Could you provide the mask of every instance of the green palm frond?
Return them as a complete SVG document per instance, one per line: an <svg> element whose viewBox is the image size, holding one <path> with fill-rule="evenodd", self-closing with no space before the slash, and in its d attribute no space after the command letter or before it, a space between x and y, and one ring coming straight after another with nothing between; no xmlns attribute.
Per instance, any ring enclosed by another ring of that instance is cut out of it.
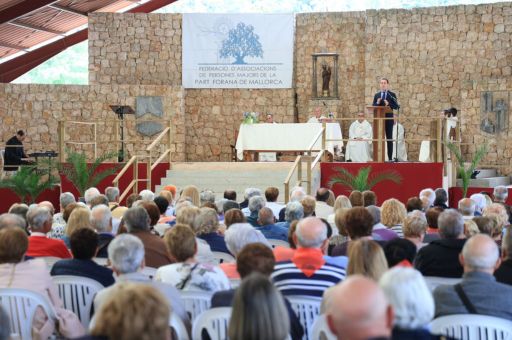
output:
<svg viewBox="0 0 512 340"><path fill-rule="evenodd" d="M34 203L38 196L44 191L52 188L58 184L57 179L53 176L48 174L43 176L40 175L35 166L23 166L13 175L0 181L0 188L6 188L11 190L19 197L20 201L29 204Z"/></svg>
<svg viewBox="0 0 512 340"><path fill-rule="evenodd" d="M388 171L384 171L377 173L373 174L370 178L368 182L368 189L366 190L370 190L377 184L384 181L391 181L397 184L399 184L402 182L402 178L400 174L396 171L392 170L386 170Z"/></svg>
<svg viewBox="0 0 512 340"><path fill-rule="evenodd" d="M470 182L471 176L476 168L487 152L488 148L487 143L482 144L477 150L472 159L469 167L466 169L465 161L459 149L455 144L450 142L446 142L445 145L450 150L457 160L457 175L461 178L463 190L463 198L467 197L467 193Z"/></svg>
<svg viewBox="0 0 512 340"><path fill-rule="evenodd" d="M73 152L67 152L68 156L65 164L62 164L59 169L62 174L72 183L82 196L88 188L97 186L101 181L117 172L122 165L121 163L117 166L99 171L98 168L104 161L117 156L117 152L113 152L107 153L95 159L92 164L88 165L86 155L82 153Z"/></svg>
<svg viewBox="0 0 512 340"><path fill-rule="evenodd" d="M353 184L353 190L356 190L363 191L367 190L368 184L368 180L371 169L371 167L362 167L358 172L355 177Z"/></svg>
<svg viewBox="0 0 512 340"><path fill-rule="evenodd" d="M394 171L384 171L372 174L372 166L360 168L356 175L351 174L347 169L340 167L335 168L337 175L331 178L327 185L332 188L335 184L340 184L347 187L351 190L356 190L361 191L370 190L377 184L384 181L392 181L395 183L401 183L402 178L398 172Z"/></svg>
<svg viewBox="0 0 512 340"><path fill-rule="evenodd" d="M337 184L340 184L348 187L352 187L354 182L355 177L346 169L341 167L337 167L335 170L339 173L336 177L332 177L328 184L329 188Z"/></svg>

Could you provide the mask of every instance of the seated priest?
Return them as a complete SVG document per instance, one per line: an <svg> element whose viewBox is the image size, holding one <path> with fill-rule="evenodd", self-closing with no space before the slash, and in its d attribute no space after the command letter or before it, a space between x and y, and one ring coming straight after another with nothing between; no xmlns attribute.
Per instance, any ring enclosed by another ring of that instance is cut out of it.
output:
<svg viewBox="0 0 512 340"><path fill-rule="evenodd" d="M357 114L357 120L352 123L349 129L349 140L347 144L346 153L345 157L346 161L359 162L367 162L372 160L371 153L371 149L373 133L371 124L365 119L365 115L362 111Z"/></svg>
<svg viewBox="0 0 512 340"><path fill-rule="evenodd" d="M407 161L407 154L405 140L405 133L403 125L398 122L398 115L394 114L394 122L392 135L393 141L393 159L391 160L403 162ZM387 151L386 154L387 156Z"/></svg>
<svg viewBox="0 0 512 340"><path fill-rule="evenodd" d="M320 107L316 107L313 113L309 119L308 119L307 123L320 123L327 118L322 114L322 111Z"/></svg>

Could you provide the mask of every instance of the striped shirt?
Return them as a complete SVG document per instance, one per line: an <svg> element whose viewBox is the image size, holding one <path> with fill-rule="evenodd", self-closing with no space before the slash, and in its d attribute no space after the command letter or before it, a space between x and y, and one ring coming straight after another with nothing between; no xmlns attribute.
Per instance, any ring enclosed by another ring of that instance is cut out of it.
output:
<svg viewBox="0 0 512 340"><path fill-rule="evenodd" d="M391 230L395 231L399 238L404 238L402 227L402 225L398 224L400 225L395 225L390 228Z"/></svg>
<svg viewBox="0 0 512 340"><path fill-rule="evenodd" d="M276 264L271 277L277 289L285 296L298 295L305 296L322 297L324 291L328 288L336 284L344 279L346 275L345 268L339 266L328 260L323 260L323 255L319 251L323 264L316 269L312 275L306 275L301 268L297 266L293 259L289 261L280 262ZM304 248L299 248L297 253Z"/></svg>

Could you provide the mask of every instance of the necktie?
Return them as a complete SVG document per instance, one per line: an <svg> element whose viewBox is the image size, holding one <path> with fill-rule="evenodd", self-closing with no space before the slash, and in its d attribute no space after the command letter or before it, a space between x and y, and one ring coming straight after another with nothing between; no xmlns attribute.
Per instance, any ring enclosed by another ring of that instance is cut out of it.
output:
<svg viewBox="0 0 512 340"><path fill-rule="evenodd" d="M384 94L384 100L386 100L387 95L387 91L385 91Z"/></svg>
<svg viewBox="0 0 512 340"><path fill-rule="evenodd" d="M381 92L381 99L384 99L384 92Z"/></svg>

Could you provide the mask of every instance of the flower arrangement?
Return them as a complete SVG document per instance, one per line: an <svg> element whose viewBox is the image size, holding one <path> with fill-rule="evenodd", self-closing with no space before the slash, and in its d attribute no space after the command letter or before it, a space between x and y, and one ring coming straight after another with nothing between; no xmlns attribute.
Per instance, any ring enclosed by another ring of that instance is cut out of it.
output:
<svg viewBox="0 0 512 340"><path fill-rule="evenodd" d="M258 112L244 112L243 115L243 124L251 124L258 123L259 121L259 117L260 113Z"/></svg>

